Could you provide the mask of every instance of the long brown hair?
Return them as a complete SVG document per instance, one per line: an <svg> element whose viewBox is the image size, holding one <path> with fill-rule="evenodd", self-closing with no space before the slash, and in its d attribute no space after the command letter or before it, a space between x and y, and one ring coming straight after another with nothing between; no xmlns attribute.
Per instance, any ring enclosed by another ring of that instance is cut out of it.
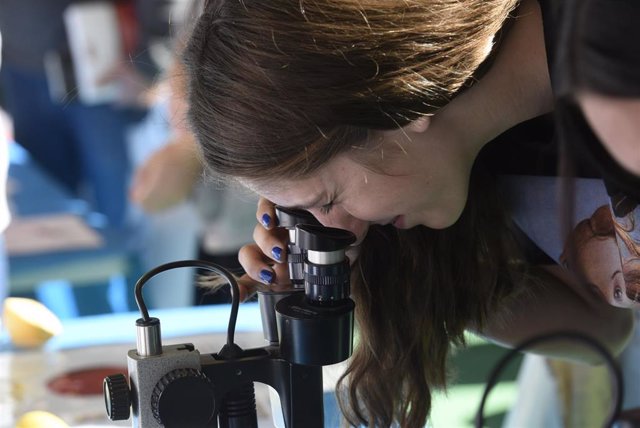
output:
<svg viewBox="0 0 640 428"><path fill-rule="evenodd" d="M488 41L501 27L518 0L404 0L392 1L370 0L211 0L195 26L184 55L189 83L190 121L209 169L217 176L264 181L302 177L313 172L338 153L352 153L352 147L366 147L370 129L394 129L443 106L467 85L487 54ZM467 208L453 227L439 231L420 226L404 232L388 227L374 227L367 235L354 271L353 293L360 336L348 369L341 381L341 406L350 423L389 426L395 422L407 427L423 426L429 413L432 389L446 386L446 362L451 343L463 344L463 332L470 324L480 328L495 304L512 289L513 249L507 221L489 178L475 165Z"/></svg>

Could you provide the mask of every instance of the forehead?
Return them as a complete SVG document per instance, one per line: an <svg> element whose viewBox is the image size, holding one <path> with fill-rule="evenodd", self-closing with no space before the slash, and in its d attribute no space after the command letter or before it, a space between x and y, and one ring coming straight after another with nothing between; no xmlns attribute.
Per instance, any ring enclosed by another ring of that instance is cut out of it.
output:
<svg viewBox="0 0 640 428"><path fill-rule="evenodd" d="M343 178L327 172L332 170L333 162L330 162L315 171L303 177L293 178L281 178L265 180L248 180L246 179L240 180L241 184L257 194L265 198L278 205L289 207L302 207L311 206L315 203Z"/></svg>
<svg viewBox="0 0 640 428"><path fill-rule="evenodd" d="M366 144L352 146L351 149L336 155L323 165L311 173L299 178L245 179L239 180L245 187L277 204L290 207L297 206L301 207L308 206L322 198L326 199L328 194L351 187L355 183L362 181L367 182L367 178L373 175L385 177L400 175L407 170L407 163L411 162L403 140L405 136L404 132L398 130L394 131L378 131L369 133L371 137Z"/></svg>

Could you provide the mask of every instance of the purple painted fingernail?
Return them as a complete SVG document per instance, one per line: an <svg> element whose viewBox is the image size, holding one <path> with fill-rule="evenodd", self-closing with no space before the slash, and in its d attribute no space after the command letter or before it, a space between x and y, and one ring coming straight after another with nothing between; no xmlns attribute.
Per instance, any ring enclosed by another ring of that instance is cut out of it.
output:
<svg viewBox="0 0 640 428"><path fill-rule="evenodd" d="M270 271L266 269L262 269L264 270L261 270L259 275L262 282L266 284L271 284L273 280L273 272Z"/></svg>
<svg viewBox="0 0 640 428"><path fill-rule="evenodd" d="M267 226L268 228L271 222L271 217L270 215L265 213L265 214L262 215L261 220L262 225L266 228Z"/></svg>
<svg viewBox="0 0 640 428"><path fill-rule="evenodd" d="M271 253L275 260L280 261L281 261L282 253L282 248L276 246L272 248Z"/></svg>

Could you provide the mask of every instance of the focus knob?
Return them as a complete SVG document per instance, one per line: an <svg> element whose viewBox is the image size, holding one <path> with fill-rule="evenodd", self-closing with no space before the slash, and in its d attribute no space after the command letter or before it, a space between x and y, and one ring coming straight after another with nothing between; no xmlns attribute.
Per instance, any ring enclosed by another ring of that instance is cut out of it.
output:
<svg viewBox="0 0 640 428"><path fill-rule="evenodd" d="M215 416L215 397L212 383L203 373L198 370L190 368L174 369L162 377L155 386L151 399L152 410L154 417L158 423L168 428L177 427L209 427Z"/></svg>
<svg viewBox="0 0 640 428"><path fill-rule="evenodd" d="M129 419L130 415L131 397L127 379L124 375L120 374L106 376L103 382L103 391L107 415L112 421L125 420Z"/></svg>

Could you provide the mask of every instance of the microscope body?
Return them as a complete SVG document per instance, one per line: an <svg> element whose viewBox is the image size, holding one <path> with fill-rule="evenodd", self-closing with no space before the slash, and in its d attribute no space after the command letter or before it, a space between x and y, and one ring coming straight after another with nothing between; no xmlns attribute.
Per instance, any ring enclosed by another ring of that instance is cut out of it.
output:
<svg viewBox="0 0 640 428"><path fill-rule="evenodd" d="M147 317L136 322L138 333L137 348L128 352L128 379L122 375L108 376L104 382L105 403L111 420L127 419L132 408L134 427L153 428L217 427L226 428L258 427L253 383L258 382L271 386L279 396L286 428L322 428L324 424L322 366L345 361L352 353L354 303L349 297L349 265L344 254L345 247L354 242L355 238L350 232L318 226L296 225L296 232L305 250L303 259L304 288L299 287L273 296L268 292L259 295L264 334L268 345L261 348L243 349L229 341L218 353L202 353L189 343L162 346L159 319Z"/></svg>
<svg viewBox="0 0 640 428"><path fill-rule="evenodd" d="M131 394L131 404L133 408L133 426L145 427L161 427L154 416L152 401L144 399L153 397L154 391L166 374L171 373L175 370L188 369L199 371L201 367L200 353L190 344L180 344L162 346L162 353L157 356L141 356L135 349L128 351L127 362L131 391L136 393Z"/></svg>
<svg viewBox="0 0 640 428"><path fill-rule="evenodd" d="M221 358L218 354L201 354L190 344L163 346L163 355L155 357L141 357L132 349L127 357L132 395L133 426L146 428L167 427L257 427L253 382L261 382L274 388L281 399L284 420L287 427L323 427L322 390L322 367L293 364L280 357L277 347L258 348L245 350L243 356L229 360Z"/></svg>

